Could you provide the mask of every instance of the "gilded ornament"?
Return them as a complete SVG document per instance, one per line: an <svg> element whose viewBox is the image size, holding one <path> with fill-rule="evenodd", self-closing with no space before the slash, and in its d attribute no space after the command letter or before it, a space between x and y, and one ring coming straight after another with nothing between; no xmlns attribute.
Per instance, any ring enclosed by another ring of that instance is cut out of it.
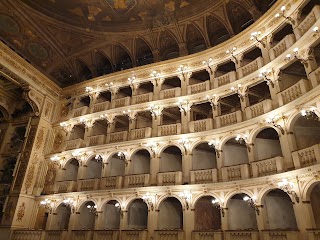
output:
<svg viewBox="0 0 320 240"><path fill-rule="evenodd" d="M25 204L23 201L19 208L17 215L17 221L20 221L18 222L22 221L23 218L25 214L25 207L26 209Z"/></svg>
<svg viewBox="0 0 320 240"><path fill-rule="evenodd" d="M35 164L32 164L30 167L26 177L25 188L27 191L30 187L34 176L35 167Z"/></svg>
<svg viewBox="0 0 320 240"><path fill-rule="evenodd" d="M35 148L38 149L40 148L44 138L44 132L45 134L44 128L41 128L38 133L37 140L36 138Z"/></svg>

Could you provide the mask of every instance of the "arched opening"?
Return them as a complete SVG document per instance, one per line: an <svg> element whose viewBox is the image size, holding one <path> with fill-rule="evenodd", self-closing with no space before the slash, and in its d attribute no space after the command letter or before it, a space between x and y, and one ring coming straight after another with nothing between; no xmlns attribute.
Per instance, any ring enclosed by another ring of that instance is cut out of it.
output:
<svg viewBox="0 0 320 240"><path fill-rule="evenodd" d="M66 164L64 168L65 169L62 173L60 179L60 181L77 181L78 175L79 164L78 160L74 159L70 159Z"/></svg>
<svg viewBox="0 0 320 240"><path fill-rule="evenodd" d="M214 88L216 88L232 82L236 80L237 77L235 63L231 61L228 61L228 62L218 65L217 69L214 74L215 74L214 84Z"/></svg>
<svg viewBox="0 0 320 240"><path fill-rule="evenodd" d="M257 161L273 158L278 156L282 156L282 151L280 142L279 137L277 131L273 128L266 128L259 132L256 137L254 143L254 159Z"/></svg>
<svg viewBox="0 0 320 240"><path fill-rule="evenodd" d="M92 129L91 136L106 136L107 134L108 124L107 120L98 120L94 122ZM99 144L95 144L91 143L93 144L89 144L90 146L94 145L98 145ZM102 144L101 142L100 144Z"/></svg>
<svg viewBox="0 0 320 240"><path fill-rule="evenodd" d="M72 130L70 136L69 140L84 139L85 131L85 126L82 124L77 124L79 125L75 125Z"/></svg>
<svg viewBox="0 0 320 240"><path fill-rule="evenodd" d="M105 75L113 72L112 64L111 63L107 57L102 53L98 51L95 53L96 65L96 71L99 77L100 76Z"/></svg>
<svg viewBox="0 0 320 240"><path fill-rule="evenodd" d="M207 16L207 31L209 38L211 46L212 47L217 45L229 39L230 38L230 34L228 30L222 22L215 17L211 15Z"/></svg>
<svg viewBox="0 0 320 240"><path fill-rule="evenodd" d="M286 23L286 24L281 25L279 29L276 30L273 34L273 36L271 44L270 57L272 61L274 59L283 53L291 46L295 43L296 39L295 35L293 31L293 28L291 24ZM280 44L285 44L285 47L280 47L279 48Z"/></svg>
<svg viewBox="0 0 320 240"><path fill-rule="evenodd" d="M190 113L190 118L191 122L189 124L189 128L190 132L200 132L210 130L213 128L213 117L212 108L209 102L205 102L203 103L195 104L191 106Z"/></svg>
<svg viewBox="0 0 320 240"><path fill-rule="evenodd" d="M306 16L311 12L314 7L314 6L319 5L319 1L317 0L309 0L304 3L305 5L304 6L301 10L300 22L301 21L303 21Z"/></svg>
<svg viewBox="0 0 320 240"><path fill-rule="evenodd" d="M222 115L226 115L230 113L233 113L239 110L241 110L241 105L239 96L236 94L231 94L231 95L224 97L219 100L220 110L220 114ZM231 121L230 123L226 123L229 124L233 124Z"/></svg>
<svg viewBox="0 0 320 240"><path fill-rule="evenodd" d="M56 214L53 215L53 218L51 228L50 230L68 230L69 223L71 212L71 208L63 204L60 204L56 210Z"/></svg>
<svg viewBox="0 0 320 240"><path fill-rule="evenodd" d="M129 171L129 174L149 174L150 172L150 153L146 150L143 149L138 151L134 154L132 155L131 160Z"/></svg>
<svg viewBox="0 0 320 240"><path fill-rule="evenodd" d="M165 79L161 86L160 97L160 99L164 99L176 97L181 95L181 80L177 77L173 77Z"/></svg>
<svg viewBox="0 0 320 240"><path fill-rule="evenodd" d="M93 113L94 113L107 110L108 108L109 110L111 99L111 92L109 91L103 91L105 92L101 92L97 98L95 103L93 107Z"/></svg>
<svg viewBox="0 0 320 240"><path fill-rule="evenodd" d="M120 222L121 216L119 207L117 207L118 202L114 200L110 200L112 201L108 201L103 207L102 214L103 217L101 229L112 230L116 230L120 228Z"/></svg>
<svg viewBox="0 0 320 240"><path fill-rule="evenodd" d="M149 111L145 111L141 112L138 112L136 116L135 127L135 129L150 128L152 127L152 119L151 112ZM147 134L143 137L150 137L151 135L146 133ZM150 132L151 134L151 131Z"/></svg>
<svg viewBox="0 0 320 240"><path fill-rule="evenodd" d="M134 67L133 66L132 60L129 54L122 46L118 45L117 44L114 48L114 63L115 61L114 70L117 71L121 71L127 69Z"/></svg>
<svg viewBox="0 0 320 240"><path fill-rule="evenodd" d="M161 157L160 164L160 172L171 172L182 171L182 153L180 149L178 147L174 146L168 146L161 154L160 159Z"/></svg>
<svg viewBox="0 0 320 240"><path fill-rule="evenodd" d="M77 67L78 78L80 82L87 80L92 79L92 75L91 71L87 65L81 60L77 59L75 62L75 63Z"/></svg>
<svg viewBox="0 0 320 240"><path fill-rule="evenodd" d="M131 202L128 208L128 229L136 229L143 230L148 228L148 208L145 202L141 199L135 199L135 200Z"/></svg>
<svg viewBox="0 0 320 240"><path fill-rule="evenodd" d="M205 50L207 47L204 39L202 34L197 27L196 27L192 24L188 24L186 30L186 42L187 46L188 54L191 54L199 52Z"/></svg>
<svg viewBox="0 0 320 240"><path fill-rule="evenodd" d="M229 226L229 230L248 230L257 229L257 222L255 209L250 206L247 202L243 200L245 196L248 196L245 194L241 193L235 195L230 199L229 200L227 204L228 212Z"/></svg>
<svg viewBox="0 0 320 240"><path fill-rule="evenodd" d="M314 186L312 190L310 195L310 199L314 221L315 228L318 229L320 228L320 185L318 182L318 184Z"/></svg>
<svg viewBox="0 0 320 240"><path fill-rule="evenodd" d="M234 33L237 34L241 32L252 24L254 23L253 17L252 16L248 10L243 6L239 4L235 1L231 1L227 3L227 13L228 17L233 29Z"/></svg>
<svg viewBox="0 0 320 240"><path fill-rule="evenodd" d="M251 49L243 55L243 58L241 62L241 67L239 73L239 78L246 76L263 67L264 63L262 56L262 52L260 48L256 47L252 49ZM248 65L251 64L250 66Z"/></svg>
<svg viewBox="0 0 320 240"><path fill-rule="evenodd" d="M119 116L115 117L114 122L114 131L112 132L119 132L128 131L129 129L129 119L127 115L121 115L123 116Z"/></svg>
<svg viewBox="0 0 320 240"><path fill-rule="evenodd" d="M293 207L292 202L288 194L279 189L274 189L267 194L263 200L263 204L264 208L263 209L266 213L265 223L268 229L297 229L297 225L294 211Z"/></svg>
<svg viewBox="0 0 320 240"><path fill-rule="evenodd" d="M272 110L272 104L270 91L267 82L264 81L260 83L255 85L248 88L248 95L250 107L249 106L247 111L246 109L246 114L247 118L252 118L263 114ZM261 113L258 109L261 104L263 104L262 112ZM257 108L253 107L253 105L257 105Z"/></svg>
<svg viewBox="0 0 320 240"><path fill-rule="evenodd" d="M153 85L151 82L144 82L139 85L137 90L132 98L132 104L137 104L152 101L153 97L154 86Z"/></svg>
<svg viewBox="0 0 320 240"><path fill-rule="evenodd" d="M150 48L146 42L140 38L139 37L136 41L136 64L137 66L141 66L153 63L154 61L152 52Z"/></svg>
<svg viewBox="0 0 320 240"><path fill-rule="evenodd" d="M217 167L216 151L213 147L209 146L207 142L203 143L201 143L194 148L192 152L192 169L195 170L214 169L218 168Z"/></svg>
<svg viewBox="0 0 320 240"><path fill-rule="evenodd" d="M77 227L78 230L93 230L95 226L95 221L97 212L96 211L96 207L95 203L91 201L87 201L80 207L79 212L80 214L77 219L78 220Z"/></svg>
<svg viewBox="0 0 320 240"><path fill-rule="evenodd" d="M211 202L216 199L210 196L205 196L198 199L198 200L195 205L195 227L194 227L196 231L215 230L220 230L221 228L221 216L219 208L215 207L213 203Z"/></svg>
<svg viewBox="0 0 320 240"><path fill-rule="evenodd" d="M160 203L159 208L158 226L158 230L178 230L183 229L183 215L182 206L180 202L177 198L172 197L168 197Z"/></svg>
<svg viewBox="0 0 320 240"><path fill-rule="evenodd" d="M124 176L125 172L125 168L126 164L124 160L119 157L121 156L118 156L118 153L114 153L108 160L107 173L106 175L109 177L114 176Z"/></svg>
<svg viewBox="0 0 320 240"><path fill-rule="evenodd" d="M161 60L166 60L175 58L179 57L179 47L177 42L173 35L167 31L163 31L165 32L161 32L161 34L159 38L159 48L161 56Z"/></svg>
<svg viewBox="0 0 320 240"><path fill-rule="evenodd" d="M161 129L160 136L162 136L176 134L180 134L181 128L181 113L178 107L170 107L172 108L167 108L163 109L162 113L161 124L160 131ZM175 131L172 131L168 128L164 128L165 126L163 125L173 125L171 126L176 125L175 127Z"/></svg>
<svg viewBox="0 0 320 240"><path fill-rule="evenodd" d="M91 160L88 161L86 171L84 173L83 179L100 179L101 177L102 166L102 162L97 159L94 157L92 157Z"/></svg>
<svg viewBox="0 0 320 240"><path fill-rule="evenodd" d="M234 138L232 138L225 143L222 148L223 156L223 164L225 167L229 166L233 166L237 165L246 164L249 162L248 157L248 153L246 144L242 141L238 141Z"/></svg>
<svg viewBox="0 0 320 240"><path fill-rule="evenodd" d="M194 73L193 73L189 80L188 93L189 94L195 94L200 92L204 92L210 90L210 76L207 70L202 70Z"/></svg>

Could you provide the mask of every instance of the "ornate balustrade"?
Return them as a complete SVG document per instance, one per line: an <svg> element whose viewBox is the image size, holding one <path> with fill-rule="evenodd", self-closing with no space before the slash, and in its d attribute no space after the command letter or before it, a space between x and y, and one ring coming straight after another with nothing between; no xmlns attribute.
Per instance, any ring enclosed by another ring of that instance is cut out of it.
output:
<svg viewBox="0 0 320 240"><path fill-rule="evenodd" d="M272 60L273 60L279 56L283 53L295 43L295 36L294 34L290 34L286 36L274 46L269 50L270 58Z"/></svg>
<svg viewBox="0 0 320 240"><path fill-rule="evenodd" d="M315 164L320 163L320 144L317 144L310 147L293 152L292 153L293 160L295 168L298 169L298 168L310 166Z"/></svg>
<svg viewBox="0 0 320 240"><path fill-rule="evenodd" d="M124 177L124 186L125 188L132 187L142 187L149 186L150 180L150 174L137 174L133 175L128 175Z"/></svg>
<svg viewBox="0 0 320 240"><path fill-rule="evenodd" d="M249 178L249 164L243 164L239 165L226 167L222 167L221 169L222 179L224 181L234 181L238 180L245 179Z"/></svg>
<svg viewBox="0 0 320 240"><path fill-rule="evenodd" d="M216 169L207 169L203 170L196 170L190 171L190 176L191 184L201 184L217 182L218 180L218 170Z"/></svg>
<svg viewBox="0 0 320 240"><path fill-rule="evenodd" d="M315 23L320 17L320 6L318 5L316 5L312 10L298 26L294 30L294 32L297 38L298 39L306 33Z"/></svg>
<svg viewBox="0 0 320 240"><path fill-rule="evenodd" d="M182 183L182 173L181 171L177 171L175 172L168 172L158 173L157 176L157 184L158 186L167 185L181 185Z"/></svg>
<svg viewBox="0 0 320 240"><path fill-rule="evenodd" d="M84 140L82 139L73 139L75 140L70 140L66 141L65 149L66 151L75 149L80 148L84 146Z"/></svg>
<svg viewBox="0 0 320 240"><path fill-rule="evenodd" d="M104 135L95 135L97 136L92 136L88 137L86 143L87 143L87 147L92 146L102 145L104 144L106 140L106 136Z"/></svg>
<svg viewBox="0 0 320 240"><path fill-rule="evenodd" d="M55 192L61 193L72 192L77 191L77 181L57 181L55 185Z"/></svg>
<svg viewBox="0 0 320 240"><path fill-rule="evenodd" d="M139 95L132 96L132 104L138 104L152 101L153 95L153 93L152 92L148 93Z"/></svg>
<svg viewBox="0 0 320 240"><path fill-rule="evenodd" d="M152 129L149 127L145 127L147 128L134 129L130 131L130 140L135 140L149 138L151 137Z"/></svg>
<svg viewBox="0 0 320 240"><path fill-rule="evenodd" d="M147 240L148 232L147 230L122 230L121 233L121 239L130 240Z"/></svg>
<svg viewBox="0 0 320 240"><path fill-rule="evenodd" d="M98 190L99 188L100 183L100 179L82 179L78 180L78 191L87 191Z"/></svg>
<svg viewBox="0 0 320 240"><path fill-rule="evenodd" d="M46 230L45 233L45 240L67 240L67 237L68 231L58 230Z"/></svg>
<svg viewBox="0 0 320 240"><path fill-rule="evenodd" d="M281 106L286 104L298 98L304 94L309 91L309 80L303 79L300 80L300 81L288 88L277 94L278 96L279 105Z"/></svg>
<svg viewBox="0 0 320 240"><path fill-rule="evenodd" d="M100 189L104 190L107 189L120 189L122 187L122 183L123 177L121 176L112 176L110 177L103 177L100 181Z"/></svg>
<svg viewBox="0 0 320 240"><path fill-rule="evenodd" d="M284 158L279 156L277 157L276 157L264 160L252 162L251 165L252 169L252 173L253 177L258 177L275 174L283 172L285 170L284 165Z"/></svg>
<svg viewBox="0 0 320 240"><path fill-rule="evenodd" d="M222 231L207 231L203 230L205 231L193 231L192 234L192 240L221 240L225 239L222 237L224 236Z"/></svg>
<svg viewBox="0 0 320 240"><path fill-rule="evenodd" d="M242 121L242 113L239 109L238 111L234 112L224 115L216 117L216 124L217 128L223 127L231 125L238 123Z"/></svg>
<svg viewBox="0 0 320 240"><path fill-rule="evenodd" d="M165 99L177 97L181 95L181 88L179 87L175 87L177 88L174 88L163 90L160 91L160 99Z"/></svg>
<svg viewBox="0 0 320 240"><path fill-rule="evenodd" d="M105 102L97 103L93 105L93 107L92 112L94 113L104 111L108 109L110 104L110 102L108 101Z"/></svg>
<svg viewBox="0 0 320 240"><path fill-rule="evenodd" d="M184 238L184 231L182 230L155 230L154 233L154 239L157 240L183 240Z"/></svg>
<svg viewBox="0 0 320 240"><path fill-rule="evenodd" d="M230 83L236 81L236 71L233 71L229 72L225 74L218 77L214 78L213 82L214 88L218 88L219 87Z"/></svg>
<svg viewBox="0 0 320 240"><path fill-rule="evenodd" d="M266 240L300 240L301 238L299 232L300 231L294 230L262 230L263 239Z"/></svg>
<svg viewBox="0 0 320 240"><path fill-rule="evenodd" d="M107 139L106 142L109 143L114 143L118 142L127 141L127 137L128 133L127 131L122 131L118 132L110 133L107 135Z"/></svg>
<svg viewBox="0 0 320 240"><path fill-rule="evenodd" d="M72 230L71 234L72 240L91 240L93 235L93 231L87 230Z"/></svg>
<svg viewBox="0 0 320 240"><path fill-rule="evenodd" d="M175 124L174 124L159 126L158 129L158 136L165 136L172 135L176 135L181 133L181 124L179 123Z"/></svg>
<svg viewBox="0 0 320 240"><path fill-rule="evenodd" d="M40 230L14 230L12 233L11 240L43 240L44 238L44 232Z"/></svg>
<svg viewBox="0 0 320 240"><path fill-rule="evenodd" d="M209 82L208 80L197 84L190 85L187 87L187 91L188 95L192 94L196 94L202 92L204 92L210 90L210 80Z"/></svg>
<svg viewBox="0 0 320 240"><path fill-rule="evenodd" d="M190 132L198 132L207 131L213 129L213 119L209 118L210 119L206 119L195 121L193 121L189 122L189 128Z"/></svg>
<svg viewBox="0 0 320 240"><path fill-rule="evenodd" d="M73 114L72 115L73 117L77 117L85 115L89 112L89 107L87 106L82 106L84 107L80 107L73 110Z"/></svg>
<svg viewBox="0 0 320 240"><path fill-rule="evenodd" d="M225 232L225 240L259 240L259 232L257 231L238 230L237 230L230 230Z"/></svg>
<svg viewBox="0 0 320 240"><path fill-rule="evenodd" d="M120 236L120 231L118 230L95 230L93 234L93 240L118 240Z"/></svg>
<svg viewBox="0 0 320 240"><path fill-rule="evenodd" d="M272 101L271 99L267 99L246 108L245 109L246 118L249 119L257 117L271 111L272 109Z"/></svg>
<svg viewBox="0 0 320 240"><path fill-rule="evenodd" d="M128 106L130 105L130 97L125 97L121 98L112 100L111 106L113 107L111 108L116 108Z"/></svg>
<svg viewBox="0 0 320 240"><path fill-rule="evenodd" d="M251 62L241 67L237 70L240 78L244 77L254 72L263 67L264 64L263 59L262 57L258 57L258 58Z"/></svg>

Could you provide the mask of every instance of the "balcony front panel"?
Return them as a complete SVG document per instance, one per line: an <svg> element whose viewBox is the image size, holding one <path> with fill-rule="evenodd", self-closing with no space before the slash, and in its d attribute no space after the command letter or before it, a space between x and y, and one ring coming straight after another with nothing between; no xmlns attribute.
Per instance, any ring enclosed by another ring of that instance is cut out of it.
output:
<svg viewBox="0 0 320 240"><path fill-rule="evenodd" d="M240 165L224 167L221 168L222 178L223 181L233 181L245 179L249 178L249 164L242 164Z"/></svg>
<svg viewBox="0 0 320 240"><path fill-rule="evenodd" d="M175 172L170 172L158 173L157 176L157 184L158 186L171 185L181 185L182 183L182 173L181 171L177 171Z"/></svg>
<svg viewBox="0 0 320 240"><path fill-rule="evenodd" d="M77 191L77 181L57 181L56 183L55 190L56 188L55 192L62 193L73 192Z"/></svg>
<svg viewBox="0 0 320 240"><path fill-rule="evenodd" d="M218 180L218 170L216 169L206 169L202 170L196 170L190 171L190 176L191 184L203 184L217 182Z"/></svg>
<svg viewBox="0 0 320 240"><path fill-rule="evenodd" d="M67 238L68 231L58 230L47 230L45 233L45 240L66 240Z"/></svg>
<svg viewBox="0 0 320 240"><path fill-rule="evenodd" d="M229 72L225 74L218 77L214 78L214 88L218 88L219 87L230 83L235 81L236 79L236 72L234 71L230 71L232 72Z"/></svg>
<svg viewBox="0 0 320 240"><path fill-rule="evenodd" d="M301 80L292 86L288 88L277 94L278 96L279 105L282 106L300 97L309 91L309 81L305 79L301 79Z"/></svg>
<svg viewBox="0 0 320 240"><path fill-rule="evenodd" d="M11 240L42 240L43 238L43 234L41 230L14 230L12 233Z"/></svg>
<svg viewBox="0 0 320 240"><path fill-rule="evenodd" d="M210 81L206 81L201 83L190 85L188 86L187 91L188 95L195 94L202 92L204 92L210 90Z"/></svg>
<svg viewBox="0 0 320 240"><path fill-rule="evenodd" d="M242 230L244 231L238 230L226 231L225 234L225 240L259 240L259 232L257 231L251 230L253 231L248 231Z"/></svg>
<svg viewBox="0 0 320 240"><path fill-rule="evenodd" d="M94 113L104 111L108 109L110 104L110 102L108 101L105 102L97 103L93 105L93 109L92 112Z"/></svg>
<svg viewBox="0 0 320 240"><path fill-rule="evenodd" d="M193 231L191 240L222 240L224 239L223 235L224 236L222 231Z"/></svg>
<svg viewBox="0 0 320 240"><path fill-rule="evenodd" d="M174 88L163 90L160 91L160 99L167 99L177 97L181 95L181 88L179 87L175 87L177 88Z"/></svg>
<svg viewBox="0 0 320 240"><path fill-rule="evenodd" d="M100 183L100 179L80 179L82 180L78 180L78 191L89 191L98 190L99 188Z"/></svg>
<svg viewBox="0 0 320 240"><path fill-rule="evenodd" d="M100 189L104 190L109 189L120 189L122 187L122 183L123 177L121 176L112 176L110 177L103 177L100 181Z"/></svg>
<svg viewBox="0 0 320 240"><path fill-rule="evenodd" d="M272 109L272 101L271 99L267 99L246 108L245 109L246 118L249 119L251 119L259 116L271 111Z"/></svg>
<svg viewBox="0 0 320 240"><path fill-rule="evenodd" d="M155 230L154 233L154 239L157 240L184 240L184 231L182 230Z"/></svg>
<svg viewBox="0 0 320 240"><path fill-rule="evenodd" d="M132 96L132 104L139 104L148 102L152 101L153 95L152 91L151 93L149 93L138 95Z"/></svg>
<svg viewBox="0 0 320 240"><path fill-rule="evenodd" d="M104 135L96 135L98 136L94 136L88 137L86 143L87 141L87 145L88 147L93 146L103 145L104 144L106 140L106 136Z"/></svg>
<svg viewBox="0 0 320 240"><path fill-rule="evenodd" d="M92 239L92 235L93 235L92 231L88 230L72 230L71 234L72 240L90 240Z"/></svg>
<svg viewBox="0 0 320 240"><path fill-rule="evenodd" d="M147 240L148 232L147 230L122 230L121 233L121 239L130 240Z"/></svg>
<svg viewBox="0 0 320 240"><path fill-rule="evenodd" d="M130 105L130 97L125 97L121 98L112 100L112 108L116 108L128 106Z"/></svg>
<svg viewBox="0 0 320 240"><path fill-rule="evenodd" d="M73 139L75 140L70 140L66 141L65 151L66 149L66 151L80 148L84 146L84 140L82 139Z"/></svg>
<svg viewBox="0 0 320 240"><path fill-rule="evenodd" d="M79 117L85 115L89 112L89 107L87 106L82 106L84 107L80 107L73 110L73 117Z"/></svg>
<svg viewBox="0 0 320 240"><path fill-rule="evenodd" d="M292 155L294 163L296 169L304 167L306 167L320 163L320 144L317 144L310 147L293 152Z"/></svg>
<svg viewBox="0 0 320 240"><path fill-rule="evenodd" d="M301 238L299 232L294 230L262 230L263 239L270 240L282 239L295 240L300 240Z"/></svg>
<svg viewBox="0 0 320 240"><path fill-rule="evenodd" d="M264 176L271 175L283 172L285 170L284 167L284 158L279 156L277 157L276 157L269 159L258 161L251 163L253 177L260 177Z"/></svg>
<svg viewBox="0 0 320 240"><path fill-rule="evenodd" d="M118 240L120 235L120 234L119 230L95 230L93 234L93 240Z"/></svg>
<svg viewBox="0 0 320 240"><path fill-rule="evenodd" d="M271 48L269 52L270 54L270 59L273 60L279 56L292 46L295 42L295 36L294 34L290 34L286 36L273 47Z"/></svg>
<svg viewBox="0 0 320 240"><path fill-rule="evenodd" d="M295 33L298 39L306 33L316 22L320 17L320 6L318 5L316 5L312 10L300 24L294 30Z"/></svg>
<svg viewBox="0 0 320 240"><path fill-rule="evenodd" d="M158 129L158 136L163 136L174 135L181 134L181 124L179 123L175 124L174 124L159 126Z"/></svg>
<svg viewBox="0 0 320 240"><path fill-rule="evenodd" d="M200 132L207 131L213 129L213 119L202 119L204 120L192 121L189 124L189 128L190 132Z"/></svg>
<svg viewBox="0 0 320 240"><path fill-rule="evenodd" d="M149 138L151 137L152 130L151 127L145 127L147 128L135 129L131 130L130 133L130 140L135 140Z"/></svg>
<svg viewBox="0 0 320 240"><path fill-rule="evenodd" d="M115 143L120 142L127 141L127 137L128 133L127 131L120 131L122 132L117 132L111 133L107 135L107 143Z"/></svg>
<svg viewBox="0 0 320 240"><path fill-rule="evenodd" d="M263 67L263 58L261 57L259 57L253 61L249 63L244 66L243 66L238 69L239 77L240 78L244 77L256 71L262 67Z"/></svg>
<svg viewBox="0 0 320 240"><path fill-rule="evenodd" d="M138 174L134 175L128 175L124 177L124 186L125 188L136 187L142 187L149 186L150 182L150 174Z"/></svg>
<svg viewBox="0 0 320 240"><path fill-rule="evenodd" d="M242 113L239 109L238 111L224 115L216 117L216 122L217 128L223 127L231 125L238 123L242 121Z"/></svg>

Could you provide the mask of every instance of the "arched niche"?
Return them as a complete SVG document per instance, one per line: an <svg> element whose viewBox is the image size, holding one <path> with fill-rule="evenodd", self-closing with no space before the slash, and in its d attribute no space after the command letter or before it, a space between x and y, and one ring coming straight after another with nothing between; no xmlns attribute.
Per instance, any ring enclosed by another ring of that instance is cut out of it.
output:
<svg viewBox="0 0 320 240"><path fill-rule="evenodd" d="M158 229L161 230L182 229L183 229L183 213L182 206L180 202L177 198L172 197L168 197L160 203L158 210L159 210L158 219Z"/></svg>
<svg viewBox="0 0 320 240"><path fill-rule="evenodd" d="M84 174L83 179L96 179L101 178L102 164L102 162L96 159L94 158L96 157L92 157L87 163L87 166L85 172L84 170Z"/></svg>
<svg viewBox="0 0 320 240"><path fill-rule="evenodd" d="M141 199L135 199L135 200L131 202L128 208L128 229L141 229L143 230L148 228L148 208L145 202Z"/></svg>
<svg viewBox="0 0 320 240"><path fill-rule="evenodd" d="M132 155L131 160L129 171L130 174L149 174L150 172L150 154L147 150L143 149L138 151Z"/></svg>
<svg viewBox="0 0 320 240"><path fill-rule="evenodd" d="M267 99L270 99L270 110L271 108L271 96L269 87L266 81L264 81L257 84L250 87L249 87L248 91L248 95L249 101L250 106L254 105L263 101ZM259 114L260 116L260 113Z"/></svg>
<svg viewBox="0 0 320 240"><path fill-rule="evenodd" d="M257 229L257 224L256 213L254 209L255 208L250 207L247 202L246 202L242 199L247 195L245 194L241 193L235 195L230 199L229 200L227 204L228 211L227 211L229 222L229 230L234 230L253 229Z"/></svg>
<svg viewBox="0 0 320 240"><path fill-rule="evenodd" d="M53 80L55 79L58 81L54 81L61 87L65 87L68 86L77 82L76 76L70 70L65 64L63 64L54 69L50 74L53 78Z"/></svg>
<svg viewBox="0 0 320 240"><path fill-rule="evenodd" d="M205 40L202 34L197 27L192 24L188 24L186 30L186 42L187 46L188 54L191 54L199 52L204 50L207 48Z"/></svg>
<svg viewBox="0 0 320 240"><path fill-rule="evenodd" d="M107 171L107 175L108 177L113 176L124 176L125 172L125 169L126 165L124 160L119 157L117 153L114 153L108 160Z"/></svg>
<svg viewBox="0 0 320 240"><path fill-rule="evenodd" d="M75 125L72 130L70 135L69 140L84 139L85 131L85 126L82 124L77 124L79 125Z"/></svg>
<svg viewBox="0 0 320 240"><path fill-rule="evenodd" d="M79 165L79 163L76 159L72 158L74 159L70 159L65 165L64 169L65 169L62 173L60 179L60 181L77 181Z"/></svg>
<svg viewBox="0 0 320 240"><path fill-rule="evenodd" d="M239 4L235 1L229 1L227 4L227 13L228 17L233 29L234 33L237 34L239 33L251 25L254 21L252 16L248 10L243 6Z"/></svg>
<svg viewBox="0 0 320 240"><path fill-rule="evenodd" d="M119 208L115 206L118 202L114 200L112 200L103 205L102 214L103 217L101 229L112 230L119 229L120 227L120 218L121 220L120 212Z"/></svg>
<svg viewBox="0 0 320 240"><path fill-rule="evenodd" d="M82 230L94 230L96 216L94 212L91 212L88 206L93 207L91 206L95 206L95 203L91 201L86 201L88 202L83 203L79 210L79 214L77 218L77 228L75 229Z"/></svg>
<svg viewBox="0 0 320 240"><path fill-rule="evenodd" d="M88 96L83 96L83 98L82 96L76 106L76 108L84 107L85 106L89 107L90 105L90 97Z"/></svg>
<svg viewBox="0 0 320 240"><path fill-rule="evenodd" d="M161 56L161 60L165 60L172 59L178 57L179 57L180 54L178 53L180 52L178 44L176 40L173 36L169 31L163 31L165 32L161 32L159 39L159 48Z"/></svg>
<svg viewBox="0 0 320 240"><path fill-rule="evenodd" d="M265 222L267 226L267 229L297 229L297 225L294 211L293 207L292 202L288 194L279 189L275 189L267 193L263 200L263 204L264 208L263 209L266 214Z"/></svg>
<svg viewBox="0 0 320 240"><path fill-rule="evenodd" d="M319 184L315 185L311 191L310 196L311 207L314 219L314 227L318 229L320 228L320 184L318 183Z"/></svg>
<svg viewBox="0 0 320 240"><path fill-rule="evenodd" d="M68 230L71 211L70 207L67 206L63 204L60 204L57 208L55 214L52 215L53 218L50 230Z"/></svg>
<svg viewBox="0 0 320 240"><path fill-rule="evenodd" d="M249 159L246 145L242 141L240 142L236 141L235 138L231 138L224 144L222 148L223 158L223 165L226 166L232 166L236 165L245 164L249 162Z"/></svg>
<svg viewBox="0 0 320 240"><path fill-rule="evenodd" d="M92 79L92 76L93 77L90 69L82 60L78 59L75 60L76 69L77 67L78 78L80 82L87 80Z"/></svg>
<svg viewBox="0 0 320 240"><path fill-rule="evenodd" d="M215 149L213 147L209 146L207 142L203 143L201 143L194 148L193 147L192 154L192 169L195 170L209 169L213 169L217 168L217 164L216 153Z"/></svg>
<svg viewBox="0 0 320 240"><path fill-rule="evenodd" d="M160 172L169 172L182 171L182 153L180 149L176 146L168 146L167 148L163 150L160 156L161 160L160 161Z"/></svg>
<svg viewBox="0 0 320 240"><path fill-rule="evenodd" d="M312 119L307 119L306 117L300 116L293 124L293 131L297 148L298 150L313 146L313 145L318 144L320 143L320 122L316 119L310 118Z"/></svg>
<svg viewBox="0 0 320 240"><path fill-rule="evenodd" d="M150 47L149 46L142 38L138 38L136 41L136 64L137 66L141 66L153 63L154 61L152 52Z"/></svg>
<svg viewBox="0 0 320 240"><path fill-rule="evenodd" d="M212 108L209 102L203 102L201 103L192 105L190 111L190 115L191 121L195 121L207 119L210 119L210 121L214 121L212 119L213 114L212 112ZM195 132L200 131L204 131L202 130L198 130L194 128L193 131ZM191 128L190 131L192 131Z"/></svg>
<svg viewBox="0 0 320 240"><path fill-rule="evenodd" d="M282 156L282 151L280 142L279 137L277 131L273 128L268 128L261 130L257 135L254 141L254 159L257 161L271 158L279 156Z"/></svg>
<svg viewBox="0 0 320 240"><path fill-rule="evenodd" d="M129 130L129 117L127 115L123 115L121 116L116 116L114 120L114 132L118 132L127 131Z"/></svg>
<svg viewBox="0 0 320 240"><path fill-rule="evenodd" d="M41 206L40 207L38 210L36 217L35 225L34 228L36 229L40 229L44 230L48 229L47 228L46 224L47 226L48 218L49 214L47 209Z"/></svg>
<svg viewBox="0 0 320 240"><path fill-rule="evenodd" d="M113 70L112 65L110 61L104 54L99 51L97 51L94 56L95 56L96 67L96 71L99 77L100 76L105 75L113 72Z"/></svg>
<svg viewBox="0 0 320 240"><path fill-rule="evenodd" d="M119 71L131 68L133 67L132 59L130 55L126 49L122 46L118 44L114 46L114 60L115 64L114 69L115 71Z"/></svg>
<svg viewBox="0 0 320 240"><path fill-rule="evenodd" d="M214 206L212 202L215 198L214 198L210 196L206 196L199 198L195 205L195 230L201 231L206 230L220 230L221 228L221 217L220 210L216 207Z"/></svg>
<svg viewBox="0 0 320 240"><path fill-rule="evenodd" d="M105 120L98 120L94 122L92 129L91 136L106 135L107 135L108 122Z"/></svg>
<svg viewBox="0 0 320 240"><path fill-rule="evenodd" d="M230 34L228 30L222 21L212 15L208 15L206 21L207 19L207 31L211 46L212 47L217 45L229 39L230 38Z"/></svg>

